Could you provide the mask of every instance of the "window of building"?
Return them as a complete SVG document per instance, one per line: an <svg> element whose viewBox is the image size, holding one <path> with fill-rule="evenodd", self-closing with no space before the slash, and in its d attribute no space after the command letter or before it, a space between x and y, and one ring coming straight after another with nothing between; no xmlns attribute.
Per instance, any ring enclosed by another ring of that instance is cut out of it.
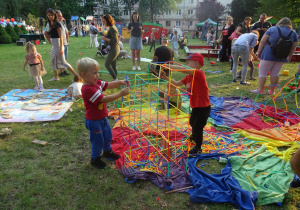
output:
<svg viewBox="0 0 300 210"><path fill-rule="evenodd" d="M181 15L181 10L177 10L177 15Z"/></svg>
<svg viewBox="0 0 300 210"><path fill-rule="evenodd" d="M193 4L195 2L192 0L190 0L191 4Z"/></svg>
<svg viewBox="0 0 300 210"><path fill-rule="evenodd" d="M180 21L176 21L176 26L180 26Z"/></svg>
<svg viewBox="0 0 300 210"><path fill-rule="evenodd" d="M107 0L104 0L104 4L108 4Z"/></svg>
<svg viewBox="0 0 300 210"><path fill-rule="evenodd" d="M156 24L159 24L159 21L156 21Z"/></svg>
<svg viewBox="0 0 300 210"><path fill-rule="evenodd" d="M167 15L171 15L171 10L169 10L164 13Z"/></svg>
<svg viewBox="0 0 300 210"><path fill-rule="evenodd" d="M171 21L166 21L166 26L171 26Z"/></svg>
<svg viewBox="0 0 300 210"><path fill-rule="evenodd" d="M194 21L189 21L189 26L192 26L193 22Z"/></svg>
<svg viewBox="0 0 300 210"><path fill-rule="evenodd" d="M193 9L188 9L188 15L192 15L193 13Z"/></svg>
<svg viewBox="0 0 300 210"><path fill-rule="evenodd" d="M124 10L124 15L127 16L128 16L128 10Z"/></svg>

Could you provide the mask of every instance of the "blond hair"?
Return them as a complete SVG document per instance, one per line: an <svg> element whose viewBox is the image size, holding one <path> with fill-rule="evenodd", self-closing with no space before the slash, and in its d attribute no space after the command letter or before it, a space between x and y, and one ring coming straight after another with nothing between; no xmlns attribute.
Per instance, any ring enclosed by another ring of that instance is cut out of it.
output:
<svg viewBox="0 0 300 210"><path fill-rule="evenodd" d="M35 45L30 42L27 42L25 47L25 51L26 51L28 55L30 52L30 50L35 48Z"/></svg>
<svg viewBox="0 0 300 210"><path fill-rule="evenodd" d="M294 27L292 27L292 23L291 20L287 17L285 17L281 19L276 25L277 26L287 27L291 29Z"/></svg>
<svg viewBox="0 0 300 210"><path fill-rule="evenodd" d="M229 20L227 19L232 19L233 20L232 16L227 16L226 19L227 22Z"/></svg>
<svg viewBox="0 0 300 210"><path fill-rule="evenodd" d="M84 73L89 72L87 71L97 68L95 69L100 70L100 66L98 62L97 61L93 59L88 57L86 57L79 59L76 63L76 68L79 75L81 76L81 73Z"/></svg>

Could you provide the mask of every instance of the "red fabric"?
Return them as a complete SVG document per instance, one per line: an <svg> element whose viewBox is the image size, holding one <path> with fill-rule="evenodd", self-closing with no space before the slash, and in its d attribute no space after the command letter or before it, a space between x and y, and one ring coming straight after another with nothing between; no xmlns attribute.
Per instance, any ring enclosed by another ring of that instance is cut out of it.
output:
<svg viewBox="0 0 300 210"><path fill-rule="evenodd" d="M274 107L269 106L265 106L265 107L263 110L264 105L260 105L261 108L257 109L256 112L264 115L267 116L271 117L277 120L282 123L284 123L287 119L290 124L291 125L292 125L296 124L300 122L300 120L298 116L290 112L286 112L285 110L277 108L277 114L274 112L276 111Z"/></svg>
<svg viewBox="0 0 300 210"><path fill-rule="evenodd" d="M132 160L135 161L139 160L140 161L147 160L149 159L148 154L153 152L155 151L155 148L150 145L146 142L145 138L141 137L140 133L137 131L131 130L126 127L122 128L118 127L113 129L112 128L113 140L111 144L112 150L116 153L120 155L120 159L116 160L116 165L118 169L122 169L121 168L125 163L125 159L126 155L125 154L124 155L125 151L128 156L130 155ZM170 141L174 140L175 138L175 131L170 131L169 133L169 137ZM176 139L179 140L185 137L185 136L177 131L176 134ZM160 134L149 131L145 131L144 133L145 137L148 133L152 135L158 135ZM132 146L131 147L131 153L128 151L130 150L129 141ZM129 139L129 135L130 133L130 137ZM149 153L147 154L144 152ZM126 141L124 139L125 137ZM143 147L143 149L140 148Z"/></svg>
<svg viewBox="0 0 300 210"><path fill-rule="evenodd" d="M82 96L84 103L84 105L86 108L85 118L88 120L99 120L104 118L107 117L108 113L107 106L106 108L106 103L101 103L100 100L104 97L103 90L104 92L108 85L108 82L98 80L96 84L94 85L83 85L81 90L82 92Z"/></svg>
<svg viewBox="0 0 300 210"><path fill-rule="evenodd" d="M186 87L188 92L192 93L191 97L190 95L190 100L191 108L195 108L197 107L201 108L202 107L206 107L210 105L209 95L209 91L204 72L201 70L197 70L195 71L194 72L194 83L193 80L193 75L188 75L183 79L181 81ZM193 82L193 91L191 91L191 88Z"/></svg>
<svg viewBox="0 0 300 210"><path fill-rule="evenodd" d="M231 126L232 128L247 129L254 129L258 130L267 129L271 129L274 127L264 122L260 119L257 117L249 117L244 119L243 120L243 121L237 123Z"/></svg>

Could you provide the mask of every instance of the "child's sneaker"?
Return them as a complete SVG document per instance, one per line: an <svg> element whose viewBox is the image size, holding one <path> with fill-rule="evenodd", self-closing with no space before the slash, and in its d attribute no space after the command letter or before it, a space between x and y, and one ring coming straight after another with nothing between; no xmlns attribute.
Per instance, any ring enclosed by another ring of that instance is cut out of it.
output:
<svg viewBox="0 0 300 210"><path fill-rule="evenodd" d="M141 70L140 66L137 66L137 70L141 71L139 70Z"/></svg>
<svg viewBox="0 0 300 210"><path fill-rule="evenodd" d="M237 81L238 80L234 79L233 78L232 83L236 83Z"/></svg>
<svg viewBox="0 0 300 210"><path fill-rule="evenodd" d="M93 166L99 169L104 169L106 167L106 163L102 161L100 156L95 159L92 159L91 157L91 162L90 162L92 166Z"/></svg>
<svg viewBox="0 0 300 210"><path fill-rule="evenodd" d="M199 147L194 146L189 152L189 154L202 154L202 149L197 148Z"/></svg>
<svg viewBox="0 0 300 210"><path fill-rule="evenodd" d="M294 179L290 184L290 187L295 188L300 188L300 178L296 178L298 179Z"/></svg>
<svg viewBox="0 0 300 210"><path fill-rule="evenodd" d="M104 154L102 155L110 160L116 160L120 158L120 156L112 151L112 148L110 151L102 153Z"/></svg>
<svg viewBox="0 0 300 210"><path fill-rule="evenodd" d="M37 91L43 92L45 89L43 87L41 87L37 89L39 90Z"/></svg>

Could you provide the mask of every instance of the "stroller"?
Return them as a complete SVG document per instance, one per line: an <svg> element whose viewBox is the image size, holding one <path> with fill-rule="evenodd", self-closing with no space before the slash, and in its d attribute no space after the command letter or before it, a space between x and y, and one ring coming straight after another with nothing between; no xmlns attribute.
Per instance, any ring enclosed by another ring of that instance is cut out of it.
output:
<svg viewBox="0 0 300 210"><path fill-rule="evenodd" d="M104 42L100 39L98 39L98 43L100 43L97 49L96 55L94 56L98 57L98 53L103 59L105 55L109 53L107 52L110 50L106 49L108 46L104 44Z"/></svg>

